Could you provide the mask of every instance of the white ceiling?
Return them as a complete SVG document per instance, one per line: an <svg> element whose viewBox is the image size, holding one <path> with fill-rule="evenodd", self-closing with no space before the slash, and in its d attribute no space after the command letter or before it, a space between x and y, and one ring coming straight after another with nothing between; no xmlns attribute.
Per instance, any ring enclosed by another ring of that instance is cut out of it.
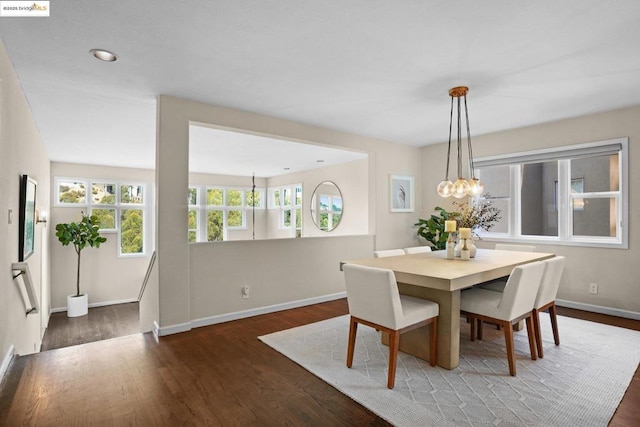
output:
<svg viewBox="0 0 640 427"><path fill-rule="evenodd" d="M166 94L417 146L448 140L449 105L448 88L462 84L470 87L468 98L472 135L480 134L640 104L640 0L544 0L530 1L484 0L433 1L421 0L320 0L228 1L194 0L187 2L147 0L128 2L70 0L50 3L49 18L0 18L0 34L26 94L51 159L57 161L154 168L156 95ZM110 49L120 56L115 63L103 63L88 55L91 48ZM243 162L244 170L258 167Z"/></svg>

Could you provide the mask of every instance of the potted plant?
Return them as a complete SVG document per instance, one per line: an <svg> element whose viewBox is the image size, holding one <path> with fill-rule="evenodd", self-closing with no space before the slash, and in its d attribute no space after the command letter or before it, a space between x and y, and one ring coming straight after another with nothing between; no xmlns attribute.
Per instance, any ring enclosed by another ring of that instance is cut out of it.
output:
<svg viewBox="0 0 640 427"><path fill-rule="evenodd" d="M419 226L417 233L419 236L430 242L434 250L441 250L446 247L446 243L449 233L445 231L445 220L455 219L456 212L447 212L443 207L436 207L435 210L439 213L436 215L432 214L429 219L421 219L414 225Z"/></svg>
<svg viewBox="0 0 640 427"><path fill-rule="evenodd" d="M82 212L82 218L79 222L61 223L56 225L56 236L63 246L73 244L77 257L76 294L67 296L67 313L68 317L76 317L88 314L88 295L80 293L80 269L81 253L84 248L88 246L97 248L108 239L99 235L99 220L97 216L89 216Z"/></svg>

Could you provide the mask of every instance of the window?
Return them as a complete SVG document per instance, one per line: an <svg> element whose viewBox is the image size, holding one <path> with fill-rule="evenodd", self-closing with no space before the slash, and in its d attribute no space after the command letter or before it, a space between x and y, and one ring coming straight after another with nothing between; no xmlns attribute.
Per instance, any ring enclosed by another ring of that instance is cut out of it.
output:
<svg viewBox="0 0 640 427"><path fill-rule="evenodd" d="M89 214L97 216L100 222L100 232L113 232L117 233L119 252L120 256L145 255L146 193L146 183L130 183L105 180L70 178L56 178L56 207L84 207Z"/></svg>
<svg viewBox="0 0 640 427"><path fill-rule="evenodd" d="M270 189L270 209L275 209L279 210L279 227L283 229L291 229L291 237L301 237L302 219L302 204L303 196L302 184L293 184Z"/></svg>
<svg viewBox="0 0 640 427"><path fill-rule="evenodd" d="M246 229L246 213L248 209L257 208L263 208L264 190L257 188L253 194L251 189L211 186L191 186L188 191L188 242L219 241L228 240L228 230L241 229Z"/></svg>
<svg viewBox="0 0 640 427"><path fill-rule="evenodd" d="M479 178L484 181L487 195L502 212L500 223L489 233L483 233L483 238L523 240L555 244L628 248L628 181L627 162L628 138L617 139L497 157L477 159L475 163Z"/></svg>
<svg viewBox="0 0 640 427"><path fill-rule="evenodd" d="M319 227L321 230L328 231L332 230L340 221L342 213L342 197L335 195L326 195L320 194L319 197L318 207L319 215Z"/></svg>

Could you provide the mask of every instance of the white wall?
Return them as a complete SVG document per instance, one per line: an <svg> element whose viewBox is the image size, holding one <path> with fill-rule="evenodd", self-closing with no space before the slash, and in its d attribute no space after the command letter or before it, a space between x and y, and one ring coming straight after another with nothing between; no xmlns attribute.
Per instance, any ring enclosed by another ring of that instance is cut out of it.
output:
<svg viewBox="0 0 640 427"><path fill-rule="evenodd" d="M51 211L48 229L50 234L52 309L57 310L66 310L66 296L75 293L77 256L72 246L63 247L55 236L55 226L60 223L65 223L81 220L81 211L87 211L86 207L55 206L55 177L90 178L106 179L147 183L148 209L151 211L147 217L151 222L153 218L153 198L154 174L153 170L52 162L51 167ZM82 293L88 294L90 306L132 301L137 299L153 248L153 224L147 224L147 256L118 257L118 242L117 233L101 233L108 240L98 248L87 248L82 251L80 289Z"/></svg>
<svg viewBox="0 0 640 427"><path fill-rule="evenodd" d="M390 174L410 175L416 177L416 195L421 194L421 180L420 149L407 146L310 126L271 117L160 95L158 102L158 113L156 155L157 220L156 234L158 256L159 300L157 310L160 327L176 326L188 328L192 319L192 295L198 295L201 289L193 289L199 282L193 283L190 277L200 275L199 266L190 262L190 249L184 237L187 220L187 207L184 195L188 184L188 145L190 121L210 124L218 126L334 146L361 151L368 154L368 171L367 188L362 189L368 196L368 234L376 234L375 247L379 249L410 246L415 242L415 231L412 227L417 217L415 213L389 213L388 186ZM324 289L315 289L316 294L329 294L335 289L336 283L326 283ZM255 300L254 304L267 305L267 301ZM201 268L212 268L208 265ZM196 245L212 245L204 243Z"/></svg>
<svg viewBox="0 0 640 427"><path fill-rule="evenodd" d="M636 141L640 139L640 106L625 109L480 136L473 137L473 151L475 157L481 157L604 140L620 137L629 137L629 249L608 249L536 244L540 251L551 252L568 257L566 269L558 295L559 299L631 312L640 313L640 235L639 221L640 201L635 197L638 193L635 187L640 181L640 150ZM450 204L437 196L435 188L442 179L446 157L446 143L422 148L425 194L421 211L422 215L428 215L437 204L450 209ZM598 283L600 292L596 295L588 293L589 283ZM493 247L495 242L479 241L478 247ZM492 188L486 188L490 193Z"/></svg>
<svg viewBox="0 0 640 427"><path fill-rule="evenodd" d="M18 261L18 247L19 179L22 174L28 174L38 182L36 208L42 211L49 211L49 159L12 65L2 43L0 41L0 220L3 225L0 230L0 366L13 347L18 354L28 354L39 350L44 329L42 325L47 323L49 314L49 289L48 262L46 250L46 233L51 227L40 224L36 225L35 252L27 260L41 308L40 313L25 315L25 308L16 281L12 280L11 264ZM12 211L13 221L8 222L9 211Z"/></svg>

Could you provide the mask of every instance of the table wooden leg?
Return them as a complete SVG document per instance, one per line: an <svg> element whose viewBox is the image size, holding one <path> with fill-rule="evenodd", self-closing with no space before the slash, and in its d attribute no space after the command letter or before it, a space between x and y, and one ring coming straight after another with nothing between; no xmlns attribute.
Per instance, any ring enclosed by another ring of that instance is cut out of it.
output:
<svg viewBox="0 0 640 427"><path fill-rule="evenodd" d="M439 306L437 364L445 369L453 369L459 365L460 332L460 291L452 292L398 283L400 293L437 302ZM402 334L400 341L400 351L417 356L425 360L429 360L429 344L427 326Z"/></svg>

